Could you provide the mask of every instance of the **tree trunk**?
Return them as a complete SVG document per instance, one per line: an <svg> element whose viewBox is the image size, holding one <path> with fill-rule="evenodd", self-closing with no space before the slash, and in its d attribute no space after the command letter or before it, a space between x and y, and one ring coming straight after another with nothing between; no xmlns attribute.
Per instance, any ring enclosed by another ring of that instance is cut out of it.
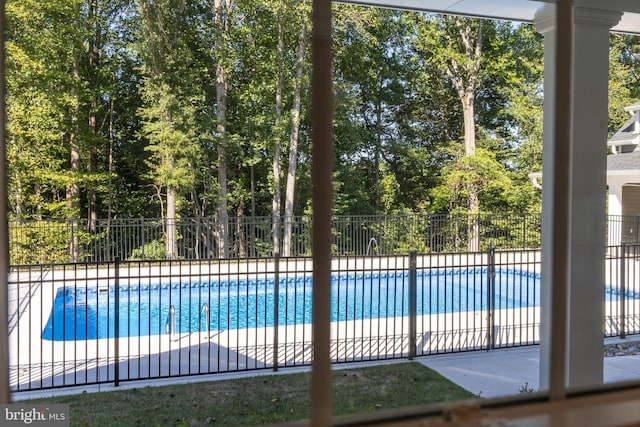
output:
<svg viewBox="0 0 640 427"><path fill-rule="evenodd" d="M228 218L227 187L226 153L225 142L221 141L220 140L218 148L218 181L220 188L220 192L218 200L219 243L219 258L228 258L229 254ZM222 125L218 125L217 128L218 132L226 132L226 126ZM218 113L218 118L222 117L220 113Z"/></svg>
<svg viewBox="0 0 640 427"><path fill-rule="evenodd" d="M97 222L98 218L97 199L97 192L93 187L87 192L88 212L89 229L92 233L96 231ZM98 168L97 167L97 147L92 146L89 152L89 173L96 173Z"/></svg>
<svg viewBox="0 0 640 427"><path fill-rule="evenodd" d="M214 0L214 7L215 17L217 28L217 32L214 43L218 57L216 69L216 109L218 145L217 155L218 165L218 183L220 187L220 193L218 199L219 245L219 258L229 258L229 234L228 230L229 226L227 194L228 194L227 163L226 165L227 150L226 146L227 140L227 129L226 124L227 102L228 85L225 68L222 58L223 54L224 39L229 30L229 13L231 6L229 1L223 3L223 0Z"/></svg>
<svg viewBox="0 0 640 427"><path fill-rule="evenodd" d="M475 119L474 100L475 98L473 90L468 90L461 98L463 109L464 128L465 156L471 156L475 155L475 150L476 146L475 139ZM475 183L471 183L468 188L469 198L468 212L469 214L469 226L468 251L472 252L480 250L479 239L479 224L477 215L479 211L479 192Z"/></svg>
<svg viewBox="0 0 640 427"><path fill-rule="evenodd" d="M109 248L111 240L111 224L113 208L113 184L114 156L114 129L113 114L114 102L112 97L110 102L109 115L109 131L108 166L107 203L107 212L106 235L106 239L108 244L104 246L105 255L105 259L109 259Z"/></svg>
<svg viewBox="0 0 640 427"><path fill-rule="evenodd" d="M97 137L98 131L96 111L98 102L95 98L90 101L88 123L89 131L92 138L89 153L89 174L93 174L97 172ZM89 71L92 85L91 89L96 90L98 85L97 76L99 63L100 25L96 23L96 28L89 42ZM97 208L97 193L92 184L87 194L89 228L91 232L95 232L98 215ZM96 21L97 7L94 1L89 1L89 17L92 24Z"/></svg>
<svg viewBox="0 0 640 427"><path fill-rule="evenodd" d="M294 207L295 185L296 180L297 162L301 109L302 104L301 99L302 78L304 69L304 61L306 45L306 26L303 21L299 35L297 52L295 76L294 96L292 108L292 123L289 150L288 168L285 197L285 224L283 248L283 255L287 257L291 255L292 233L292 226Z"/></svg>
<svg viewBox="0 0 640 427"><path fill-rule="evenodd" d="M376 117L375 130L374 175L375 201L375 205L374 203L376 213L381 212L381 185L380 181L381 172L380 174L381 152L381 137L382 131L381 127L382 113L382 109L380 97L379 93L376 103Z"/></svg>
<svg viewBox="0 0 640 427"><path fill-rule="evenodd" d="M475 154L476 145L475 130L475 114L474 103L475 99L474 92L475 88L467 88L461 96L460 99L462 104L463 110L464 133L465 151L465 156L471 156Z"/></svg>
<svg viewBox="0 0 640 427"><path fill-rule="evenodd" d="M70 163L69 164L72 180L66 187L66 200L69 211L69 220L71 228L71 239L69 243L69 253L71 262L78 262L79 257L78 238L78 231L80 203L79 198L80 188L78 180L78 176L80 171L80 157L78 119L79 113L79 96L77 88L73 90L75 99L71 111L71 118L69 134ZM74 85L79 79L79 69L77 61L74 61L73 70Z"/></svg>
<svg viewBox="0 0 640 427"><path fill-rule="evenodd" d="M464 128L465 157L475 155L476 146L475 129L475 116L474 103L480 69L480 62L482 51L482 21L479 21L477 32L472 27L472 20L468 18L456 18L455 23L464 51L465 59L461 64L454 58L450 59L449 65L446 70L455 87L462 105ZM479 251L479 225L477 216L479 209L479 190L476 183L471 183L467 188L469 195L468 213L470 217L469 228L468 251Z"/></svg>
<svg viewBox="0 0 640 427"><path fill-rule="evenodd" d="M177 247L176 209L177 192L174 187L169 185L167 188L167 193L166 198L167 202L166 209L166 234L165 249L166 253L165 255L167 259L176 259L178 254Z"/></svg>
<svg viewBox="0 0 640 427"><path fill-rule="evenodd" d="M255 222L256 212L256 187L255 168L252 162L250 168L251 206L251 216ZM250 253L249 256L253 257L257 256L257 252L255 246L256 239L255 232L256 234L255 227L251 226L249 232Z"/></svg>
<svg viewBox="0 0 640 427"><path fill-rule="evenodd" d="M72 228L72 237L70 243L69 253L71 262L78 262L79 257L78 238L78 234L77 234L79 222L78 213L80 207L79 198L79 183L75 177L72 182L66 187L66 195L67 205L70 211L70 216L69 220ZM75 135L71 135L70 142L71 142L70 159L70 167L72 175L76 176L79 172L80 160L80 154Z"/></svg>
<svg viewBox="0 0 640 427"><path fill-rule="evenodd" d="M246 247L246 237L244 231L244 201L241 200L238 205L237 209L236 218L236 225L237 247L237 253L240 258L244 258L247 256Z"/></svg>
<svg viewBox="0 0 640 427"><path fill-rule="evenodd" d="M277 76L275 112L275 126L274 153L272 169L273 181L272 222L273 252L275 254L280 252L280 221L281 199L281 134L282 111L283 105L282 97L284 82L284 75L283 66L285 49L284 40L284 25L282 21L282 12L279 10L278 23L277 60Z"/></svg>
<svg viewBox="0 0 640 427"><path fill-rule="evenodd" d="M480 232L479 227L480 227L478 215L479 205L478 191L475 185L472 185L469 191L469 225L468 252L480 251Z"/></svg>

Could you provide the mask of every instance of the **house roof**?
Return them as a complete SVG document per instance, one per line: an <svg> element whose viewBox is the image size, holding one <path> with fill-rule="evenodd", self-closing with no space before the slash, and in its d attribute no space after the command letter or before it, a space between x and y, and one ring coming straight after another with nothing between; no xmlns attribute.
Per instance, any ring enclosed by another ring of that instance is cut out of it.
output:
<svg viewBox="0 0 640 427"><path fill-rule="evenodd" d="M622 176L632 175L636 176L640 174L640 151L635 151L633 152L607 155L607 177L624 175ZM542 171L538 171L529 174L528 176L531 180L534 187L541 189L542 185L540 181L543 177Z"/></svg>
<svg viewBox="0 0 640 427"><path fill-rule="evenodd" d="M607 173L615 172L630 171L640 171L640 151L633 151L633 152L618 154L612 154L607 156Z"/></svg>
<svg viewBox="0 0 640 427"><path fill-rule="evenodd" d="M624 109L634 114L606 144L619 146L624 145L635 145L635 150L627 153L611 154L607 155L607 176L616 175L635 175L640 174L640 149L638 145L640 142L640 134L634 134L634 123L638 120L638 116L635 112L640 109L640 102L636 103ZM542 171L536 172L528 174L536 188L541 188L540 180L543 176Z"/></svg>
<svg viewBox="0 0 640 427"><path fill-rule="evenodd" d="M640 142L640 134L634 133L635 129L635 123L638 119L637 115L633 115L609 140L607 145L614 145L637 144ZM634 104L634 106L626 107L625 110L630 111L636 111L630 109L633 107L640 108L640 103Z"/></svg>

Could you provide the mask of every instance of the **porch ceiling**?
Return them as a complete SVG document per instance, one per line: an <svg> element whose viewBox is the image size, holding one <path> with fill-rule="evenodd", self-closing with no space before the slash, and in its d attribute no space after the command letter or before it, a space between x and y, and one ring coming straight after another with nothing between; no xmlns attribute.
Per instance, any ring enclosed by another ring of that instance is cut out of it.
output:
<svg viewBox="0 0 640 427"><path fill-rule="evenodd" d="M408 10L415 10L446 14L470 16L524 22L533 22L536 15L547 3L554 4L556 0L338 0L342 3L357 4ZM640 34L640 1L636 0L577 0L573 1L585 7L601 9L625 11L620 23L612 30L620 32Z"/></svg>

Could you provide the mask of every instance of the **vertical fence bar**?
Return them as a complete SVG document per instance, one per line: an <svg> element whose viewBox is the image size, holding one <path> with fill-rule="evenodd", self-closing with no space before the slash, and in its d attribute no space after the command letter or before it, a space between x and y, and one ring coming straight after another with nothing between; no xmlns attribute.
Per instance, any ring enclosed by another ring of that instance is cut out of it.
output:
<svg viewBox="0 0 640 427"><path fill-rule="evenodd" d="M146 259L145 254L145 232L144 217L140 217L140 231L141 231L140 235L140 239L141 255L142 253L141 259L144 260Z"/></svg>
<svg viewBox="0 0 640 427"><path fill-rule="evenodd" d="M626 257L634 261L627 265L627 276L628 280L625 281L625 299L631 296L633 300L637 299L639 290L638 287L638 280L635 278L638 277L638 244L634 244L629 249L629 255ZM625 308L625 313L629 319L629 324L625 323L625 332L627 333L636 334L640 332L637 325L636 319L638 319L637 305L633 302L629 301L630 302L629 306Z"/></svg>
<svg viewBox="0 0 640 427"><path fill-rule="evenodd" d="M494 329L495 319L495 306L494 302L495 292L495 247L493 242L491 242L488 249L488 259L487 280L488 278L487 297L487 345L489 350L495 348L495 333Z"/></svg>
<svg viewBox="0 0 640 427"><path fill-rule="evenodd" d="M274 372L278 371L279 349L279 271L280 255L277 251L274 255L274 309L273 317L274 327L274 336L273 345L274 349L273 351L274 355L273 370Z"/></svg>
<svg viewBox="0 0 640 427"><path fill-rule="evenodd" d="M626 335L626 268L626 245L623 241L620 247L621 251L620 262L620 309L619 313L620 323L620 337L624 339Z"/></svg>
<svg viewBox="0 0 640 427"><path fill-rule="evenodd" d="M525 249L529 247L527 243L527 214L523 212L522 224L523 222L523 231L522 244L521 249Z"/></svg>
<svg viewBox="0 0 640 427"><path fill-rule="evenodd" d="M114 297L115 301L114 312L114 357L115 361L114 370L114 386L119 387L119 307L120 303L119 298L120 297L119 293L120 289L119 282L120 256L114 256L114 266L115 270L114 275Z"/></svg>
<svg viewBox="0 0 640 427"><path fill-rule="evenodd" d="M413 360L416 354L416 342L417 320L417 252L413 250L409 252L409 332L409 360Z"/></svg>

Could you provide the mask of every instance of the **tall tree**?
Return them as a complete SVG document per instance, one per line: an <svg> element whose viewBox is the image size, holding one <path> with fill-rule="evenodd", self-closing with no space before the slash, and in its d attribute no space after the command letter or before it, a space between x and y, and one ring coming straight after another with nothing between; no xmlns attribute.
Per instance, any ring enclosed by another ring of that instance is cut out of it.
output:
<svg viewBox="0 0 640 427"><path fill-rule="evenodd" d="M302 93L305 87L304 74L305 66L307 39L307 25L308 15L307 8L303 3L299 8L297 19L299 30L297 41L292 108L291 109L291 127L288 150L288 163L285 196L283 252L284 256L289 256L291 251L292 239L292 230L294 210L294 203L298 155L298 148L302 108Z"/></svg>
<svg viewBox="0 0 640 427"><path fill-rule="evenodd" d="M285 22L286 18L285 13L286 2L278 1L276 7L277 36L276 55L276 79L275 102L275 125L273 130L274 138L274 150L272 166L272 185L273 189L272 218L273 249L274 253L280 253L280 234L281 200L282 196L281 191L282 149L283 123L283 96L285 81Z"/></svg>
<svg viewBox="0 0 640 427"><path fill-rule="evenodd" d="M7 128L8 145L7 149L10 204L17 220L32 218L41 219L46 217L67 218L69 213L64 198L64 190L69 182L64 169L69 155L60 135L67 133L66 123L63 119L66 114L68 93L65 87L71 83L68 71L70 44L74 39L68 32L66 16L69 12L67 1L48 2L42 6L31 1L13 1L7 3L7 111L8 115ZM65 20L52 18L65 15Z"/></svg>
<svg viewBox="0 0 640 427"><path fill-rule="evenodd" d="M442 61L444 65L444 70L450 82L456 90L461 104L464 127L463 135L465 156L475 156L476 150L475 95L481 82L481 68L483 21L478 19L448 16L428 18L424 28L427 32L424 42L425 53L433 60ZM478 189L476 180L467 180L468 211L471 215L478 213L479 207ZM470 233L468 243L469 251L479 250L479 223L472 218L470 225Z"/></svg>
<svg viewBox="0 0 640 427"><path fill-rule="evenodd" d="M149 142L148 149L151 153L152 171L158 196L162 203L162 191L165 191L164 217L166 221L165 240L166 257L177 258L177 233L176 224L181 194L188 193L194 184L194 173L200 152L197 137L199 129L197 123L198 110L204 107L197 102L202 99L199 93L199 86L193 72L194 51L198 48L194 44L192 21L194 11L178 0L149 1L138 0L141 23L141 35L140 54L144 62L143 68L144 76L142 94L144 106L139 113L143 121L142 131Z"/></svg>
<svg viewBox="0 0 640 427"><path fill-rule="evenodd" d="M410 145L417 142L402 132L406 130L397 125L409 99L411 74L414 70L408 45L409 23L400 12L374 8L366 9L350 6L340 6L336 12L336 56L335 60L337 109L336 114L336 150L340 160L337 166L339 174L345 168L345 180L357 173L366 173L364 179L360 180L368 205L366 210L381 212L382 179L388 168L383 164L392 160L394 153L402 150L404 144ZM344 186L353 187L355 182L343 182ZM352 205L354 200L344 201Z"/></svg>
<svg viewBox="0 0 640 427"><path fill-rule="evenodd" d="M87 22L88 26L87 35L88 39L87 60L87 73L88 109L87 114L88 138L88 173L90 177L98 173L98 160L99 150L105 139L101 136L103 124L107 122L108 112L108 103L103 109L103 101L101 97L104 93L106 85L104 81L103 71L104 65L103 51L106 40L105 27L111 24L108 14L114 12L109 10L110 4L104 1L90 0L87 6ZM98 197L97 184L94 180L88 183L87 196L87 215L89 222L89 230L95 231L99 213L98 208ZM102 121L99 116L101 112L104 116Z"/></svg>
<svg viewBox="0 0 640 427"><path fill-rule="evenodd" d="M219 192L218 203L218 212L220 257L225 258L229 257L229 233L228 200L227 147L228 142L227 127L227 112L229 67L226 54L229 50L227 43L233 23L233 0L214 0L214 41L216 68L216 119L217 159Z"/></svg>

